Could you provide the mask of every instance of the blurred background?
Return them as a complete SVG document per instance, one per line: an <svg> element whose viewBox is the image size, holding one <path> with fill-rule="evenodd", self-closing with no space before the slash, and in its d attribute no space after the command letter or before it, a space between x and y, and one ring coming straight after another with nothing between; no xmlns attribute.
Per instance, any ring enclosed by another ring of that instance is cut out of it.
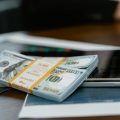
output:
<svg viewBox="0 0 120 120"><path fill-rule="evenodd" d="M19 0L0 0L0 33L10 32L14 31L25 30L33 30L31 31L59 28L69 26L75 26L89 24L111 24L116 21L118 22L120 18L120 10L119 1L107 0L68 0Z"/></svg>

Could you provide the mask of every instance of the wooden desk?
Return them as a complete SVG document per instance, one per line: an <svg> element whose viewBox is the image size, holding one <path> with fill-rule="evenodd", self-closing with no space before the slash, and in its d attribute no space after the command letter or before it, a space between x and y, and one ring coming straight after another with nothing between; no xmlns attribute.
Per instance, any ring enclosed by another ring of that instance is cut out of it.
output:
<svg viewBox="0 0 120 120"><path fill-rule="evenodd" d="M75 26L63 28L56 29L43 31L36 32L32 32L33 35L38 35L42 36L58 38L71 40L75 40L80 41L97 43L104 44L108 44L120 46L120 23L115 23L117 24L99 25L87 25ZM21 108L26 94L22 92L15 90L12 89L0 95L0 120L15 120L19 119L17 117L19 113ZM84 120L120 120L120 116L116 116L110 117L111 116L107 117L95 117L81 118L77 118L73 120L79 120L77 119ZM69 119L71 118L67 118ZM72 120L72 117L71 119Z"/></svg>
<svg viewBox="0 0 120 120"><path fill-rule="evenodd" d="M78 41L89 42L101 44L106 44L120 46L120 23L115 23L113 24L105 24L99 25L101 24L94 25L96 24L90 25L83 25L67 27L61 28L50 30L36 32L32 32L32 35L43 36L47 37L51 37L60 39L73 40Z"/></svg>

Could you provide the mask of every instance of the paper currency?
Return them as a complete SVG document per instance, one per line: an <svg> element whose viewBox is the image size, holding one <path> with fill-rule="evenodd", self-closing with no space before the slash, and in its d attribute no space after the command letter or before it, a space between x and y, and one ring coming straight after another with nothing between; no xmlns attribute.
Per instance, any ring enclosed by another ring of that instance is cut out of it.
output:
<svg viewBox="0 0 120 120"><path fill-rule="evenodd" d="M66 65L70 67L79 68L88 68L93 62L93 60L94 62L97 57L97 55L90 55L88 56L82 56L74 57L70 57L66 58L66 62L65 60L64 65Z"/></svg>
<svg viewBox="0 0 120 120"><path fill-rule="evenodd" d="M84 70L80 70L73 68L72 69L68 67L64 66L62 66L62 65L58 67L49 74L50 75L43 80L45 81L43 81L36 86L34 87L33 92L35 94L42 97L43 96L48 99L59 101L62 101L66 98L79 86L80 86L85 79L86 77L86 71Z"/></svg>
<svg viewBox="0 0 120 120"><path fill-rule="evenodd" d="M93 64L97 63L98 65L98 56L96 55L89 55L85 56L81 56L69 57L65 57L64 62L62 64L67 66L70 67L75 68L84 69L88 68L93 65L94 66ZM44 61L53 62L57 60L58 59L60 58L58 57L42 57L40 58Z"/></svg>
<svg viewBox="0 0 120 120"><path fill-rule="evenodd" d="M87 70L88 77L90 75L93 70L97 67L98 63L98 56L96 55L89 55L85 56L82 56L68 57L65 58L63 63L61 64L66 66L69 67L74 68L83 69ZM44 57L40 59L44 61L52 62L57 61L55 60L59 59L59 57L55 58L57 57Z"/></svg>
<svg viewBox="0 0 120 120"><path fill-rule="evenodd" d="M0 76L0 83L4 84L4 85L12 87L29 93L45 98L52 100L61 102L65 99L77 89L95 68L96 67L98 63L98 59L97 55L84 56L76 57L70 57L66 58L62 57L56 57L48 58L46 57L42 58L42 57L36 60L34 58L28 57L25 56L20 54L8 51L2 51L0 55L0 69L1 67Z"/></svg>
<svg viewBox="0 0 120 120"><path fill-rule="evenodd" d="M30 63L33 59L34 61L34 58L28 57L25 56L20 54L5 50L1 52L0 57L0 80L3 82L1 83L6 85L6 81L10 80L12 78L21 70L25 67L28 62L29 65L29 61Z"/></svg>

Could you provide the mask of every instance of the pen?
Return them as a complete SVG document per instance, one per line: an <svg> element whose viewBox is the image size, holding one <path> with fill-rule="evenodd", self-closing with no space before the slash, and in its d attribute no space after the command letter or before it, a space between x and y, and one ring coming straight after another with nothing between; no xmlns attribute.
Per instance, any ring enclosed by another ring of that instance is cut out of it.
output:
<svg viewBox="0 0 120 120"><path fill-rule="evenodd" d="M80 51L76 51L66 52L55 52L57 51L53 52L41 52L37 51L33 52L29 51L31 52L27 51L22 51L21 53L25 55L36 56L41 56L46 57L44 56L51 57L63 57L76 56L84 55L84 52Z"/></svg>

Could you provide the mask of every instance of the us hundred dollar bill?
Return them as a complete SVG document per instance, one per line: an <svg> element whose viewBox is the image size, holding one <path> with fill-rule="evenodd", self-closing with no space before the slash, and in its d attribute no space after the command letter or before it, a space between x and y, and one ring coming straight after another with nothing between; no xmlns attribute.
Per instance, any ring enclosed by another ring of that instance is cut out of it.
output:
<svg viewBox="0 0 120 120"><path fill-rule="evenodd" d="M63 61L62 65L73 68L83 69L86 70L86 71L88 75L89 76L93 70L97 67L99 60L98 59L98 55L89 55L85 56L81 56L69 57L65 57L64 61ZM58 58L59 60L59 57L55 58L57 57L44 57L40 59L44 61L49 61L51 63L55 62Z"/></svg>
<svg viewBox="0 0 120 120"><path fill-rule="evenodd" d="M96 55L88 55L90 56L85 56L71 57L65 58L62 64L63 65L58 66L46 79L39 84L33 89L33 93L37 95L38 96L44 96L44 98L45 98L58 101L60 102L62 101L70 95L76 89L83 83L83 81L87 79L88 77L97 66L98 64L98 56ZM60 58L49 58L45 57L41 59L44 61L50 61L48 62L52 63L58 59Z"/></svg>
<svg viewBox="0 0 120 120"><path fill-rule="evenodd" d="M87 68L95 63L98 63L98 56L96 55L89 55L85 56L81 56L69 57L65 57L64 62L61 64L63 65L74 68L86 69ZM58 59L60 58L58 57L41 57L41 60L48 61L52 63Z"/></svg>
<svg viewBox="0 0 120 120"><path fill-rule="evenodd" d="M58 67L51 72L48 77L45 78L44 81L43 81L36 86L35 86L33 90L33 94L37 95L38 96L46 98L52 100L61 102L62 101L65 99L79 87L83 82L86 78L87 77L86 74L86 70L84 70L73 68L67 67L63 65L62 65Z"/></svg>
<svg viewBox="0 0 120 120"><path fill-rule="evenodd" d="M6 85L8 80L9 80L14 77L17 73L25 67L33 60L35 59L33 58L22 55L18 53L13 52L6 50L5 50L1 52L0 55L0 83L2 83L1 86L5 85L4 84Z"/></svg>
<svg viewBox="0 0 120 120"><path fill-rule="evenodd" d="M34 58L23 55L9 51L4 50L0 54L0 83L4 84L4 85L12 87L32 94L45 98L52 100L61 102L65 99L71 94L86 80L90 73L94 70L97 65L98 61L97 55L89 56L70 57L66 58L62 57L53 57L49 58L45 57L41 57L37 60L34 59Z"/></svg>

